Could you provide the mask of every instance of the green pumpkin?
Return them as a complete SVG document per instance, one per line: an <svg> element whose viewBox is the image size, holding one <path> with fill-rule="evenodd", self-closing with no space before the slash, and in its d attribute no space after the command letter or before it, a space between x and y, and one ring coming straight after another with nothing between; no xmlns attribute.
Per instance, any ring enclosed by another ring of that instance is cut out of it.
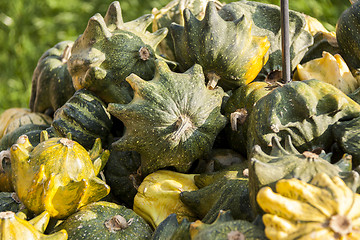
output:
<svg viewBox="0 0 360 240"><path fill-rule="evenodd" d="M164 28L169 28L172 22L174 22L183 26L184 25L183 12L186 7L195 15L197 19L202 20L205 14L205 9L207 4L210 0L191 0L189 1L176 0L168 2L168 4L159 10L155 8L151 11L155 15L152 26L153 33L159 29ZM164 40L159 43L158 49L161 54L166 56L168 59L175 60L174 45L172 37L168 34ZM223 6L220 2L214 1L218 10Z"/></svg>
<svg viewBox="0 0 360 240"><path fill-rule="evenodd" d="M192 191L184 191L180 193L180 200L200 217L204 223L212 223L217 217L219 210L231 210L232 215L235 219L250 220L254 220L249 200L249 192L248 188L249 180L243 176L243 171L228 171L224 170L216 173L208 174L203 174L193 177L197 186L202 187L198 190Z"/></svg>
<svg viewBox="0 0 360 240"><path fill-rule="evenodd" d="M213 223L209 224L204 223L199 220L190 224L190 235L192 240L210 240L236 239L257 240L263 240L267 239L265 236L264 231L259 227L247 221L243 220L234 220L231 215L231 211L219 211L218 215L216 219Z"/></svg>
<svg viewBox="0 0 360 240"><path fill-rule="evenodd" d="M250 114L247 132L247 152L250 153L255 145L259 145L264 152L270 152L271 140L275 135L282 143L289 134L294 145L300 152L311 151L316 148L321 148L328 152L334 141L331 134L331 126L339 120L351 119L360 115L360 105L349 98L343 92L332 85L318 80L314 80L297 81L293 81L275 89L257 101L257 102Z"/></svg>
<svg viewBox="0 0 360 240"><path fill-rule="evenodd" d="M133 94L131 88L125 79L129 74L134 73L144 79L149 80L154 76L156 55L154 50L158 44L167 34L167 29L161 29L154 33L149 33L146 29L152 23L153 15L149 14L129 22L124 23L122 18L120 5L118 1L114 1L110 5L104 18L98 13L91 17L84 32L74 43L68 63L68 68L73 80L73 84L76 90L84 88L92 91L105 102L127 103L131 101Z"/></svg>
<svg viewBox="0 0 360 240"><path fill-rule="evenodd" d="M75 91L72 82L72 78L67 68L67 64L71 54L71 50L73 43L72 41L64 41L58 43L53 47L46 51L40 58L34 71L32 78L32 87L30 101L30 109L34 112L44 112L47 110L53 112L60 107L72 96Z"/></svg>
<svg viewBox="0 0 360 240"><path fill-rule="evenodd" d="M71 133L72 139L79 143L87 149L91 148L97 138L101 139L102 143L106 146L108 142L109 135L113 124L109 113L107 112L105 103L92 92L84 89L82 89L75 92L75 93L66 103L55 112L51 128L47 130L54 133L57 136L64 137L69 133Z"/></svg>
<svg viewBox="0 0 360 240"><path fill-rule="evenodd" d="M267 60L267 54L270 44L266 37L256 37L251 34L252 23L251 19L246 16L239 17L233 21L225 21L219 15L213 1L209 1L207 5L204 18L200 21L193 15L189 9L184 9L184 26L173 23L170 27L171 32L174 42L175 56L181 67L182 71L186 71L196 63L201 65L208 80L208 86L213 89L217 83L227 91L248 83L254 80Z"/></svg>
<svg viewBox="0 0 360 240"><path fill-rule="evenodd" d="M176 73L171 71L164 61L156 61L157 70L154 79L150 81L145 81L133 74L126 79L131 85L135 92L133 101L128 104L109 104L108 111L123 122L125 126L124 136L113 144L114 150L129 151L135 151L141 154L141 172L144 177L148 174L162 168L173 167L180 172L187 172L195 160L209 154L216 136L225 125L227 120L220 112L221 103L224 92L220 88L212 90L206 89L203 73L200 65L196 65L184 73Z"/></svg>
<svg viewBox="0 0 360 240"><path fill-rule="evenodd" d="M272 140L272 149L270 154L266 154L259 146L255 146L249 158L250 160L249 168L250 192L250 199L253 210L257 213L260 211L257 205L256 198L258 191L263 187L267 186L274 187L277 182L282 179L287 179L296 178L309 183L314 177L314 176L320 172L328 174L330 176L340 176L354 192L358 188L360 183L359 178L359 174L352 170L351 156L345 154L342 159L335 164L331 164L331 153L326 154L324 151L317 153L307 151L300 153L292 144L290 136L288 136L285 141L284 147L283 148L275 136Z"/></svg>
<svg viewBox="0 0 360 240"><path fill-rule="evenodd" d="M59 225L55 227L54 231L65 230L67 231L69 240L79 240L83 239L86 240L91 239L114 240L139 240L143 239L146 240L151 238L152 231L149 225L140 217L134 212L132 210L118 204L102 201L92 203L82 207L75 213L70 216Z"/></svg>
<svg viewBox="0 0 360 240"><path fill-rule="evenodd" d="M0 212L7 212L5 211L17 212L23 208L25 207L22 205L15 192L0 192Z"/></svg>
<svg viewBox="0 0 360 240"><path fill-rule="evenodd" d="M254 107L255 103L262 97L268 94L272 90L272 86L270 83L263 81L255 81L240 87L232 92L232 93L225 105L224 110L225 115L230 119L230 123L225 127L227 139L231 148L239 152L245 156L247 152L247 142L246 138L248 125L248 116L251 112Z"/></svg>
<svg viewBox="0 0 360 240"><path fill-rule="evenodd" d="M171 214L164 220L160 223L153 233L151 240L175 240L179 239L184 240L191 240L190 235L189 229L191 224L186 218L181 221L181 223L179 223L177 219L177 215L174 213L172 214Z"/></svg>
<svg viewBox="0 0 360 240"><path fill-rule="evenodd" d="M264 80L268 74L276 70L282 70L281 41L281 34L280 7L276 5L252 1L244 1L238 1L227 4L220 9L218 13L221 17L227 21L233 21L240 18L244 15L248 19L253 21L251 32L253 36L266 36L271 44L268 52L269 56L269 59L261 71L257 79ZM289 29L290 51L290 55L291 69L294 69L300 62L308 49L313 43L313 37L306 29L306 22L302 13L290 10L289 13Z"/></svg>
<svg viewBox="0 0 360 240"><path fill-rule="evenodd" d="M142 180L141 176L138 170L140 168L141 160L140 156L137 152L131 151L121 152L123 151L110 150L110 155L106 165L104 169L104 173L107 184L111 187L111 192L118 202L126 204L124 205L132 209L133 205L134 198L137 192L137 188L140 184Z"/></svg>
<svg viewBox="0 0 360 240"><path fill-rule="evenodd" d="M338 19L336 26L336 37L342 56L351 69L356 69L360 67L360 37L359 32L360 28L360 2L355 1L351 6L342 13Z"/></svg>

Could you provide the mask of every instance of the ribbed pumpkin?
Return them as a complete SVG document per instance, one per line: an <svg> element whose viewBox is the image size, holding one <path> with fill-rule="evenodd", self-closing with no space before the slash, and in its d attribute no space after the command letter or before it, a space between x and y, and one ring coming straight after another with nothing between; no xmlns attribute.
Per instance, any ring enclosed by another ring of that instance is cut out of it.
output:
<svg viewBox="0 0 360 240"><path fill-rule="evenodd" d="M342 239L360 239L359 227L359 217L360 195L353 192L346 185L338 176L330 177L324 173L318 173L310 183L307 183L297 179L284 179L279 181L276 185L276 192L273 192L270 187L265 187L260 190L257 196L257 202L266 213L263 217L263 221L265 225L265 234L271 240L315 239L316 240L325 239L329 240Z"/></svg>
<svg viewBox="0 0 360 240"><path fill-rule="evenodd" d="M256 37L251 34L252 22L247 16L243 16L232 21L226 21L221 18L217 12L214 2L209 1L207 5L204 18L200 21L193 15L189 9L184 9L184 26L173 23L170 27L171 33L174 40L175 57L184 72L196 63L201 65L208 80L208 86L213 89L217 83L225 90L230 90L242 85L250 83L256 77L267 60L267 54L270 44L266 37Z"/></svg>
<svg viewBox="0 0 360 240"><path fill-rule="evenodd" d="M360 68L360 37L359 33L360 29L359 27L360 23L360 2L355 0L352 5L342 13L338 19L336 26L336 37L341 53L342 57L343 57L350 68L355 69Z"/></svg>
<svg viewBox="0 0 360 240"><path fill-rule="evenodd" d="M187 172L195 160L209 154L216 136L225 125L228 120L220 112L224 92L221 88L210 90L206 88L203 72L200 65L195 65L185 73L173 73L164 61L156 60L157 68L155 78L150 81L146 81L133 74L126 79L131 85L135 92L134 100L128 104L109 104L108 111L123 122L125 126L125 134L112 145L115 150L128 151L135 151L141 154L141 172L143 176L162 168L173 167L180 172Z"/></svg>
<svg viewBox="0 0 360 240"><path fill-rule="evenodd" d="M44 125L48 125L49 127L52 122L52 118L46 114L38 113L31 112L30 109L26 108L9 108L2 113L0 117L0 139L5 135L12 132L13 131L22 126L29 124Z"/></svg>
<svg viewBox="0 0 360 240"><path fill-rule="evenodd" d="M54 46L46 51L40 58L34 71L32 78L32 86L30 102L30 109L34 112L44 112L47 110L51 113L61 106L72 96L75 91L72 82L72 78L68 70L67 65L68 60L71 54L71 50L73 43L72 41L64 41L58 43Z"/></svg>
<svg viewBox="0 0 360 240"><path fill-rule="evenodd" d="M186 218L190 221L195 221L197 217L190 208L185 205L180 199L180 193L184 191L189 191L198 190L194 182L194 174L184 174L166 170L159 170L145 177L138 189L138 192L134 199L134 211L145 219L154 229L171 214L175 213L179 222Z"/></svg>
<svg viewBox="0 0 360 240"><path fill-rule="evenodd" d="M185 1L179 0L175 0L168 3L168 4L159 10L155 7L152 11L154 18L152 25L153 33L159 29L164 28L169 28L172 22L174 22L183 26L184 25L183 12L186 8L190 10L194 15L197 19L202 20L205 14L205 9L207 4L210 0L191 0ZM174 45L172 37L168 34L164 40L159 43L158 49L161 54L166 56L168 59L175 60ZM214 1L218 10L223 6L220 2Z"/></svg>
<svg viewBox="0 0 360 240"><path fill-rule="evenodd" d="M46 211L34 218L29 221L27 221L16 216L14 212L8 211L4 212L0 212L0 238L8 240L14 239L19 240L67 240L67 232L64 230L54 233L50 235L45 235L44 232L49 222L50 218L50 214Z"/></svg>
<svg viewBox="0 0 360 240"><path fill-rule="evenodd" d="M133 94L131 88L125 79L129 74L134 73L144 79L149 80L154 76L155 66L154 62L156 58L155 49L158 44L167 34L167 29L161 29L154 33L150 33L146 30L153 20L153 15L149 14L129 22L124 23L121 14L120 2L116 1L110 5L104 18L98 13L91 17L84 32L74 43L68 63L68 68L73 80L73 84L76 90L84 88L92 91L104 101L106 102L127 103L131 101Z"/></svg>
<svg viewBox="0 0 360 240"><path fill-rule="evenodd" d="M152 231L149 225L139 216L133 211L125 207L111 202L100 201L98 202L92 203L82 207L75 213L70 216L54 229L54 231L67 231L69 236L68 240L86 240L90 239L113 240L147 240L151 238Z"/></svg>
<svg viewBox="0 0 360 240"><path fill-rule="evenodd" d="M354 91L360 86L360 84L356 78L355 79L350 70L345 62L342 57L338 54L333 55L327 52L323 52L322 57L314 59L301 65L302 64L297 65L297 69L294 75L293 80L297 80L301 81L304 80L315 79L331 84L339 89L346 94L352 93Z"/></svg>
<svg viewBox="0 0 360 240"><path fill-rule="evenodd" d="M101 139L102 144L106 146L108 143L110 132L113 125L110 114L106 109L106 104L97 96L93 92L83 89L82 89L75 92L75 93L66 103L55 112L54 117L50 131L54 132L55 136L64 137L69 133L71 133L73 139L87 149L91 148L97 138Z"/></svg>
<svg viewBox="0 0 360 240"><path fill-rule="evenodd" d="M108 194L110 190L108 186L96 176L106 163L109 154L107 150L103 151L98 141L89 153L78 143L67 138L51 138L47 139L46 130L41 136L42 141L35 147L32 146L26 135L21 136L16 143L10 148L11 156L12 182L16 192L20 199L28 209L37 214L45 210L49 212L50 216L58 219L65 218L76 211L82 206L100 199Z"/></svg>
<svg viewBox="0 0 360 240"><path fill-rule="evenodd" d="M270 47L268 52L269 58L265 66L262 68L260 74L256 77L259 79L264 80L268 74L276 70L282 70L281 41L281 32L280 7L276 5L264 3L257 1L248 1L244 0L242 1L238 1L227 4L220 9L218 13L225 21L234 21L242 17L243 15L248 19L253 21L251 32L252 36L266 36L270 43ZM306 29L306 22L303 13L289 10L289 30L290 52L291 69L294 69L300 62L308 49L313 43L313 37Z"/></svg>
<svg viewBox="0 0 360 240"><path fill-rule="evenodd" d="M310 151L316 148L321 148L328 152L334 141L331 135L331 126L339 120L351 119L360 116L360 105L355 102L348 97L341 91L332 85L318 80L314 80L297 81L293 81L275 89L257 101L249 117L247 133L247 150L249 154L255 145L259 145L264 152L270 152L271 140L274 136L283 142L288 135L290 135L294 146L299 152Z"/></svg>
<svg viewBox="0 0 360 240"><path fill-rule="evenodd" d="M352 171L352 166L351 155L345 154L341 160L334 164L331 163L332 152L327 154L323 151L317 153L308 151L301 153L292 145L291 138L288 136L285 141L284 148L274 136L271 143L273 149L269 155L263 152L259 146L255 146L249 158L250 159L249 170L249 178L250 182L249 187L251 204L254 212L259 212L259 209L256 203L256 196L260 188L267 186L274 188L277 181L284 179L296 178L308 183L314 178L317 173L322 172L327 174L330 176L340 176L355 192L360 184L358 172Z"/></svg>

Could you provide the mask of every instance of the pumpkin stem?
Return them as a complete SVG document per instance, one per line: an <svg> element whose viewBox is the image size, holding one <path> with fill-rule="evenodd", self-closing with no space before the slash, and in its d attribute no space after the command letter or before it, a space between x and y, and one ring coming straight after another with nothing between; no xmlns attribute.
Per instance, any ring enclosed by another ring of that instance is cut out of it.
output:
<svg viewBox="0 0 360 240"><path fill-rule="evenodd" d="M59 140L61 144L62 143L64 146L71 148L73 147L75 143L73 143L75 142L71 140L66 138L62 138Z"/></svg>
<svg viewBox="0 0 360 240"><path fill-rule="evenodd" d="M61 57L61 59L62 63L66 63L69 59L71 55L71 51L73 44L74 43L69 43L65 48L63 53Z"/></svg>
<svg viewBox="0 0 360 240"><path fill-rule="evenodd" d="M214 72L210 72L208 73L207 74L208 82L207 84L207 88L211 90L215 89L215 88L217 84L220 79L220 76L218 75Z"/></svg>
<svg viewBox="0 0 360 240"><path fill-rule="evenodd" d="M244 234L238 231L230 231L227 235L227 239L230 240L244 240L246 239Z"/></svg>
<svg viewBox="0 0 360 240"><path fill-rule="evenodd" d="M237 125L238 123L243 124L247 118L248 114L246 109L244 108L240 108L242 109L238 109L234 112L230 114L230 117L231 127L233 131L237 131Z"/></svg>
<svg viewBox="0 0 360 240"><path fill-rule="evenodd" d="M335 215L331 217L329 221L329 228L337 234L341 236L344 236L352 232L352 225L351 218L350 220L347 216L339 215Z"/></svg>
<svg viewBox="0 0 360 240"><path fill-rule="evenodd" d="M0 219L10 219L15 217L15 213L11 211L6 211L4 212L0 212Z"/></svg>
<svg viewBox="0 0 360 240"><path fill-rule="evenodd" d="M303 155L308 159L316 159L320 156L319 155L313 152L307 151L303 152L302 155Z"/></svg>
<svg viewBox="0 0 360 240"><path fill-rule="evenodd" d="M109 231L114 233L115 232L125 229L129 227L133 221L133 218L129 219L129 221L126 221L126 220L123 216L119 215L115 215L110 219L106 221L104 223L106 227Z"/></svg>
<svg viewBox="0 0 360 240"><path fill-rule="evenodd" d="M171 139L176 141L180 139L183 134L190 129L194 127L192 122L190 118L186 115L180 115L178 119L175 124L175 131Z"/></svg>
<svg viewBox="0 0 360 240"><path fill-rule="evenodd" d="M141 47L139 51L139 55L141 60L145 61L149 59L150 57L150 52L148 48L146 47Z"/></svg>

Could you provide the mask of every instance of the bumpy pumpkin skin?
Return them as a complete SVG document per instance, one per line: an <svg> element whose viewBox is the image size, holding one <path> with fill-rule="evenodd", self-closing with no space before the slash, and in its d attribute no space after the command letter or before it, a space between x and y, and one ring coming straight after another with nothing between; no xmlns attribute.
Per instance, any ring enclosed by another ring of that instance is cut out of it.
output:
<svg viewBox="0 0 360 240"><path fill-rule="evenodd" d="M62 106L73 94L75 90L72 83L72 78L68 70L67 65L68 59L70 58L71 50L73 43L72 41L64 41L57 44L45 52L38 61L37 65L34 71L32 79L32 88L30 102L30 109L34 112L44 112L49 109L51 113L53 112L58 108Z"/></svg>
<svg viewBox="0 0 360 240"><path fill-rule="evenodd" d="M125 79L129 74L134 73L144 79L149 80L153 77L155 69L155 49L157 45L167 34L167 29L161 29L154 33L147 32L146 29L153 19L153 15L145 15L130 22L124 23L122 19L120 5L117 0L110 5L104 18L98 13L91 17L84 32L74 43L68 64L68 68L73 80L73 84L76 90L84 88L92 91L105 102L127 103L131 101L133 94L131 88Z"/></svg>
<svg viewBox="0 0 360 240"><path fill-rule="evenodd" d="M154 18L152 28L153 32L165 27L169 28L172 22L174 22L183 26L184 25L183 12L186 8L190 10L194 15L197 19L202 20L205 14L206 5L210 0L191 0L187 1L179 0L175 0L170 2L165 6L159 10L155 7L152 11ZM161 41L158 47L159 52L164 55L169 59L175 61L174 45L172 37L168 34L164 40L165 41ZM223 6L220 2L214 1L218 10Z"/></svg>
<svg viewBox="0 0 360 240"><path fill-rule="evenodd" d="M360 238L359 227L359 217L360 195L352 192L338 176L330 177L324 173L318 173L310 183L307 183L297 179L284 179L279 181L276 185L276 193L272 191L270 187L265 187L260 190L257 196L257 201L261 207L266 213L263 217L263 221L265 225L265 234L271 240L315 239L314 240L326 239L330 240L341 239L351 239L355 240Z"/></svg>
<svg viewBox="0 0 360 240"><path fill-rule="evenodd" d="M220 9L218 13L221 17L227 21L233 21L240 18L243 14L248 19L253 21L251 32L253 36L266 36L270 43L270 47L268 52L269 58L265 65L261 70L257 78L263 80L267 75L273 71L282 69L281 42L280 7L272 4L262 3L259 1L247 1L238 1L227 4ZM290 50L291 68L294 69L299 64L307 50L313 43L313 38L309 32L305 29L306 25L306 22L302 13L290 10L289 13L289 28Z"/></svg>
<svg viewBox="0 0 360 240"><path fill-rule="evenodd" d="M95 202L82 207L78 211L67 218L66 220L56 227L54 231L65 230L68 232L69 240L86 240L91 239L114 240L147 240L151 238L152 231L149 225L139 216L132 210L118 204L102 201ZM116 218L121 221L116 222Z"/></svg>
<svg viewBox="0 0 360 240"><path fill-rule="evenodd" d="M360 67L360 37L359 33L360 15L360 2L356 1L348 9L344 11L338 19L336 26L336 37L339 47L341 51L341 54L350 68L356 69Z"/></svg>
<svg viewBox="0 0 360 240"><path fill-rule="evenodd" d="M130 104L109 104L108 111L123 122L125 126L125 135L113 144L114 149L124 151L135 151L141 154L141 172L143 176L162 168L173 166L178 172L187 172L195 160L210 153L213 144L216 136L225 125L228 119L220 113L221 104L224 93L221 88L210 90L206 88L203 73L200 65L196 65L184 73L176 73L171 71L164 61L158 60L156 64L157 68L155 78L150 81L145 81L133 74L126 79L131 85L135 92L134 98Z"/></svg>
<svg viewBox="0 0 360 240"><path fill-rule="evenodd" d="M87 152L81 145L76 142L66 138L52 138L46 139L46 134L42 135L43 141L34 148L30 143L26 135L21 136L16 143L10 148L11 156L12 180L16 192L19 198L29 210L37 214L45 210L49 212L52 217L59 219L67 217L83 205L99 200L110 192L110 188L101 180L96 176L106 162L108 155L107 151L101 153L102 149L96 143L93 151Z"/></svg>
<svg viewBox="0 0 360 240"><path fill-rule="evenodd" d="M189 9L185 9L184 14L184 26L178 25L174 23L170 26L171 33L174 40L175 53L176 59L184 72L196 63L202 66L205 74L211 83L212 79L218 80L219 85L225 90L229 90L248 83L254 80L267 60L267 54L270 44L266 37L256 37L251 34L252 23L250 19L244 16L234 21L226 21L221 18L217 12L214 2L210 1L207 5L205 13L204 19L200 21L193 15Z"/></svg>
<svg viewBox="0 0 360 240"><path fill-rule="evenodd" d="M50 214L46 211L41 214L33 219L27 221L16 216L14 212L8 211L4 212L0 212L0 226L2 226L0 229L0 238L3 239L29 240L66 240L68 236L66 231L64 230L59 231L59 232L48 235L43 234L50 219Z"/></svg>
<svg viewBox="0 0 360 240"><path fill-rule="evenodd" d="M348 97L341 91L332 85L318 80L307 80L303 81L294 81L281 87L275 89L271 92L257 101L249 117L249 127L247 131L247 150L249 154L255 145L259 145L264 152L270 152L271 140L275 135L283 143L286 137L290 135L294 146L299 152L310 151L316 148L321 148L328 152L333 142L331 134L331 126L340 119L351 119L360 115L360 105L355 102Z"/></svg>
<svg viewBox="0 0 360 240"><path fill-rule="evenodd" d="M276 183L282 179L296 178L308 183L320 172L325 173L332 177L337 176L341 177L352 190L356 191L359 186L359 174L352 170L352 163L351 156L346 154L337 162L333 164L331 162L332 153L327 154L323 151L317 153L306 151L302 153L296 150L291 141L291 138L288 136L285 141L284 148L274 136L272 140L272 149L270 154L266 154L259 146L255 146L249 158L250 159L249 170L249 181L250 200L253 211L260 214L261 210L256 203L256 197L258 192L262 187L267 186L274 188Z"/></svg>
<svg viewBox="0 0 360 240"><path fill-rule="evenodd" d="M113 125L110 114L106 109L106 104L92 92L85 89L82 89L75 92L75 93L66 103L55 112L51 128L55 135L61 137L66 137L67 133L71 133L73 139L87 149L91 148L97 138L100 138L103 145L107 145L111 129Z"/></svg>

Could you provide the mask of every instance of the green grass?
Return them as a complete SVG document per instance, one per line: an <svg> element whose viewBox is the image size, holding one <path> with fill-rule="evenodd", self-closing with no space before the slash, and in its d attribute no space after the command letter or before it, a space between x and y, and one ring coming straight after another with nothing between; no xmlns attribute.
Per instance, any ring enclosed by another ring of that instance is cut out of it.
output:
<svg viewBox="0 0 360 240"><path fill-rule="evenodd" d="M37 0L33 1L23 0L0 1L0 113L9 108L14 107L28 107L30 95L32 74L36 66L37 61L44 52L59 42L65 40L74 40L82 33L86 26L88 19L96 13L104 15L109 5L113 1L95 0L89 0L85 1L77 0ZM290 9L301 11L318 19L330 30L334 30L336 22L342 11L351 5L345 0L290 0ZM120 0L124 21L132 20L144 14L151 13L151 9L154 7L160 8L168 2L167 0ZM266 0L262 1L279 5L280 0Z"/></svg>

